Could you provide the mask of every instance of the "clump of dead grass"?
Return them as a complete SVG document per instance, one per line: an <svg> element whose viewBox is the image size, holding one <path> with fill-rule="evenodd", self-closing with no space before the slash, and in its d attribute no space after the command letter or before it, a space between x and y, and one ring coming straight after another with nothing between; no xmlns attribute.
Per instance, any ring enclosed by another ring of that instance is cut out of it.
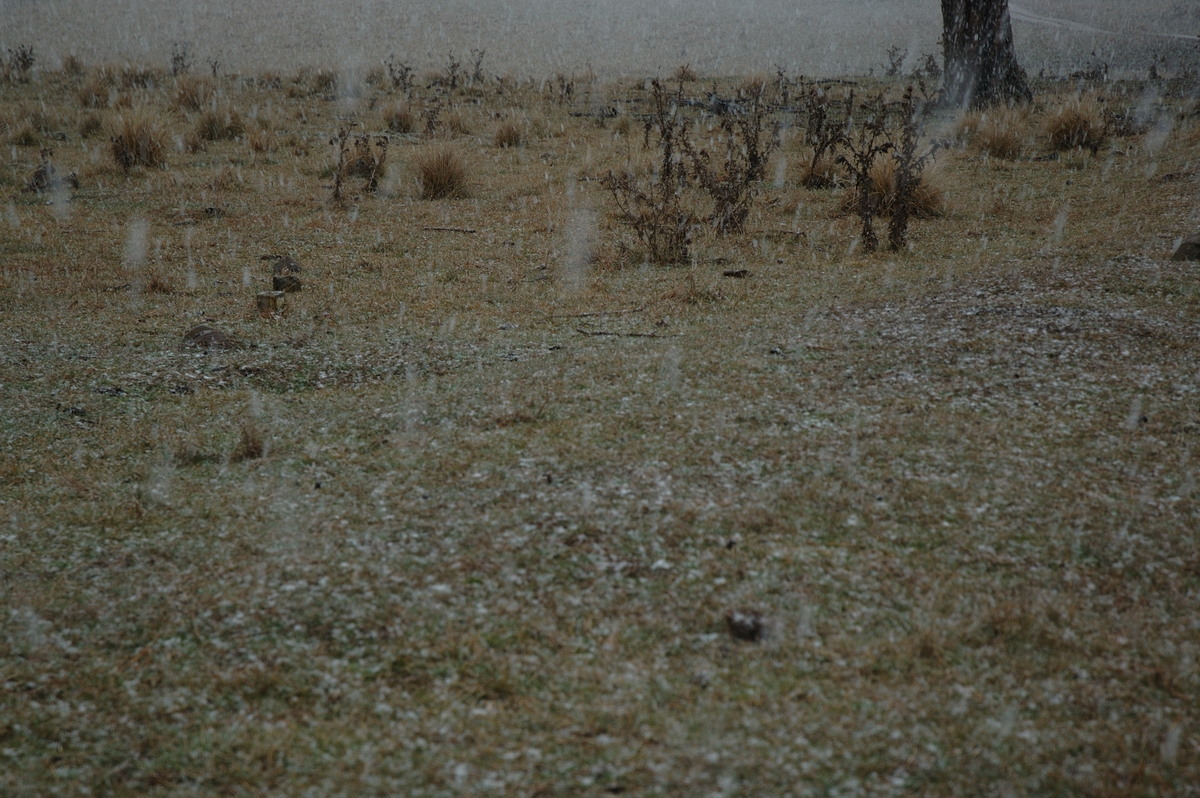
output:
<svg viewBox="0 0 1200 798"><path fill-rule="evenodd" d="M270 120L260 119L257 124L250 127L246 133L246 142L252 152L259 153L273 152L278 149L279 143L273 124Z"/></svg>
<svg viewBox="0 0 1200 798"><path fill-rule="evenodd" d="M177 78L173 100L173 104L177 108L190 111L198 111L210 103L214 95L215 89L211 79L202 76L184 75Z"/></svg>
<svg viewBox="0 0 1200 798"><path fill-rule="evenodd" d="M1108 141L1108 130L1105 116L1100 104L1095 97L1088 96L1080 96L1069 100L1050 112L1045 119L1045 131L1050 147L1057 152L1081 148L1096 152Z"/></svg>
<svg viewBox="0 0 1200 798"><path fill-rule="evenodd" d="M800 165L799 183L806 188L815 189L830 188L836 184L840 171L835 158L828 154L805 158Z"/></svg>
<svg viewBox="0 0 1200 798"><path fill-rule="evenodd" d="M467 167L464 159L458 151L449 147L441 147L422 153L415 161L422 199L431 200L464 197L467 192Z"/></svg>
<svg viewBox="0 0 1200 798"><path fill-rule="evenodd" d="M223 103L213 103L201 113L197 120L194 131L198 138L207 142L236 139L245 133L246 127L237 110Z"/></svg>
<svg viewBox="0 0 1200 798"><path fill-rule="evenodd" d="M411 108L406 104L394 103L385 107L382 113L382 119L384 124L389 131L402 134L410 134L415 126L415 118Z"/></svg>
<svg viewBox="0 0 1200 798"><path fill-rule="evenodd" d="M681 64L674 72L672 76L673 80L683 83L686 82L693 82L699 79L699 75L695 69L689 64Z"/></svg>
<svg viewBox="0 0 1200 798"><path fill-rule="evenodd" d="M165 164L166 136L154 112L143 107L131 109L117 116L110 127L111 151L114 160L123 170L128 171L136 166L157 167Z"/></svg>
<svg viewBox="0 0 1200 798"><path fill-rule="evenodd" d="M963 115L958 124L958 135L981 154L1004 159L1012 159L1018 157L1024 148L1028 137L1027 130L1027 115L1018 109L1000 107L981 111L973 111Z"/></svg>
<svg viewBox="0 0 1200 798"><path fill-rule="evenodd" d="M254 420L248 420L241 425L239 441L230 455L230 462L235 463L260 459L266 455L266 445L264 432L261 426Z"/></svg>
<svg viewBox="0 0 1200 798"><path fill-rule="evenodd" d="M115 98L115 90L110 76L105 71L97 71L90 76L76 92L76 98L83 108L103 108L109 106Z"/></svg>
<svg viewBox="0 0 1200 798"><path fill-rule="evenodd" d="M523 138L523 133L519 124L509 121L501 124L496 128L493 139L495 146L502 148L514 148L521 145Z"/></svg>
<svg viewBox="0 0 1200 798"><path fill-rule="evenodd" d="M935 218L944 215L946 207L945 189L942 181L935 168L927 167L916 174L909 209L909 216L921 219ZM897 163L893 157L883 157L876 160L869 172L869 190L871 209L874 215L890 215L895 207L897 199ZM842 199L840 207L843 213L858 213L857 196L852 190Z"/></svg>

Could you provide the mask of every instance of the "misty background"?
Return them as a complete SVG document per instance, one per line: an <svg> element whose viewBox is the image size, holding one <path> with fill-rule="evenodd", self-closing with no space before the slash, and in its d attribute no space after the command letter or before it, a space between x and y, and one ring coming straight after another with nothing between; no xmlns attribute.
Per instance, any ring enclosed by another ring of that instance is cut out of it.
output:
<svg viewBox="0 0 1200 798"><path fill-rule="evenodd" d="M702 74L747 74L784 68L793 75L823 76L881 70L889 46L908 50L910 70L923 53L939 54L940 6L937 0L463 0L193 0L0 0L0 47L33 46L42 67L54 67L69 53L91 63L122 60L166 65L176 42L187 47L199 71L216 59L221 73L295 69L301 66L328 66L350 71L371 68L390 56L421 70L445 67L450 53L469 65L472 50L484 50L483 72L527 78L592 71L604 78L666 74L687 63ZM1145 75L1155 60L1169 73L1200 67L1200 0L1022 0L1011 5L1019 59L1030 73L1065 74L1085 66L1108 64L1112 75Z"/></svg>

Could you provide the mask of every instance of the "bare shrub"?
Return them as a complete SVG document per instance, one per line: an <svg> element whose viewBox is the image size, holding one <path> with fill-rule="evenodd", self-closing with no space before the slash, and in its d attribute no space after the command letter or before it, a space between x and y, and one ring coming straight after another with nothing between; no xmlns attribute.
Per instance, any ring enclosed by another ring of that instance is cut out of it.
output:
<svg viewBox="0 0 1200 798"><path fill-rule="evenodd" d="M465 196L467 189L467 169L462 157L454 148L442 147L434 150L427 151L417 158L416 166L422 199L432 200Z"/></svg>
<svg viewBox="0 0 1200 798"><path fill-rule="evenodd" d="M1108 130L1105 116L1097 100L1093 97L1081 96L1068 101L1048 115L1045 121L1045 130L1051 148L1057 151L1085 148L1095 154L1108 140Z"/></svg>
<svg viewBox="0 0 1200 798"><path fill-rule="evenodd" d="M495 146L502 148L513 148L519 146L522 142L522 132L521 128L517 123L509 121L503 123L496 128L493 139Z"/></svg>
<svg viewBox="0 0 1200 798"><path fill-rule="evenodd" d="M808 161L801 169L801 183L807 188L813 189L828 188L834 184L836 175L836 152L846 133L846 127L853 108L853 94L849 92L841 102L834 102L821 87L812 86L804 96L802 103L802 112L804 116L804 141L809 149Z"/></svg>
<svg viewBox="0 0 1200 798"><path fill-rule="evenodd" d="M32 46L28 45L22 45L7 50L8 56L5 71L8 78L13 81L24 83L29 81L31 72L36 60Z"/></svg>
<svg viewBox="0 0 1200 798"><path fill-rule="evenodd" d="M333 197L336 202L342 199L344 181L352 177L363 177L366 181L365 190L372 193L377 189L379 181L385 174L389 141L386 136L371 137L363 134L351 135L347 129L343 128L336 139L332 142L338 146L339 158L336 170Z"/></svg>
<svg viewBox="0 0 1200 798"><path fill-rule="evenodd" d="M384 108L382 116L383 121L388 130L396 133L405 134L411 133L415 124L415 118L410 108L405 104L394 103Z"/></svg>
<svg viewBox="0 0 1200 798"><path fill-rule="evenodd" d="M677 94L669 94L657 80L652 82L652 112L646 123L645 137L648 144L651 134L657 134L658 164L654 177L647 185L628 172L617 174L610 171L601 182L615 200L621 220L633 229L650 259L660 263L679 263L688 260L693 231L697 223L696 215L683 205L682 194L687 182L686 168L682 159L688 124L677 112L680 98Z"/></svg>
<svg viewBox="0 0 1200 798"><path fill-rule="evenodd" d="M156 167L165 164L165 135L154 112L144 108L133 108L117 116L111 126L111 152L115 161L123 170L128 171L136 166Z"/></svg>
<svg viewBox="0 0 1200 798"><path fill-rule="evenodd" d="M405 62L401 61L393 54L384 62L393 87L406 94L410 92L413 86L413 68Z"/></svg>
<svg viewBox="0 0 1200 798"><path fill-rule="evenodd" d="M714 143L723 150L717 158L704 149L700 149L685 135L680 138L680 144L689 161L689 178L707 193L713 202L713 209L707 220L719 235L742 231L775 143L767 130L768 112L762 97L766 84L756 83L750 86L757 92L748 96L748 106L739 113L722 115L719 125L720 134Z"/></svg>

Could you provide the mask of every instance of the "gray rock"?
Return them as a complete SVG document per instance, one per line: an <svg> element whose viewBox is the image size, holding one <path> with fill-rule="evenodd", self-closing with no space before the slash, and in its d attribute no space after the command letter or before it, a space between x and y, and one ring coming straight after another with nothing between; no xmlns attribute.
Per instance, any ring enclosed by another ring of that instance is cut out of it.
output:
<svg viewBox="0 0 1200 798"><path fill-rule="evenodd" d="M1200 260L1200 234L1195 234L1184 239L1170 259L1174 261L1193 261Z"/></svg>
<svg viewBox="0 0 1200 798"><path fill-rule="evenodd" d="M233 349L242 346L239 341L223 332L206 325L197 325L186 332L183 339L184 345L213 349Z"/></svg>

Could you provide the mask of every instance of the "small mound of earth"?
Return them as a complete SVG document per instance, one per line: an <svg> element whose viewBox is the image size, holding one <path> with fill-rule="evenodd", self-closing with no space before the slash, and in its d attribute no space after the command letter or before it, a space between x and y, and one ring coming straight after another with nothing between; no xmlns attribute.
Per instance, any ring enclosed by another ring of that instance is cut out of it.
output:
<svg viewBox="0 0 1200 798"><path fill-rule="evenodd" d="M197 325L186 332L183 338L184 345L213 349L231 349L238 348L242 345L237 339L221 331L207 325Z"/></svg>

